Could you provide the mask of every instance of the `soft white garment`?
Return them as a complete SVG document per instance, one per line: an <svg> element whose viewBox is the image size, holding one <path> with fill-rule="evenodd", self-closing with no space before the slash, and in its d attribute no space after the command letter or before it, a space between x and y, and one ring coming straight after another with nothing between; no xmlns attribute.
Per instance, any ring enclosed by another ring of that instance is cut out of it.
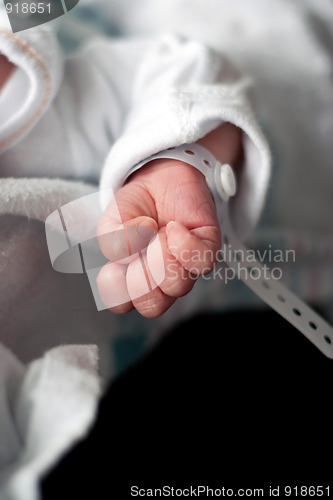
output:
<svg viewBox="0 0 333 500"><path fill-rule="evenodd" d="M0 500L34 500L39 497L39 480L52 466L56 457L60 457L67 451L69 443L75 443L84 436L94 420L97 404L101 390L98 368L98 352L95 346L61 346L48 351L43 358L25 366L9 351L0 345L0 414L1 418L0 441Z"/></svg>
<svg viewBox="0 0 333 500"><path fill-rule="evenodd" d="M50 213L67 202L96 190L98 185L118 189L135 163L166 147L197 140L224 121L231 121L244 130L245 160L235 216L239 231L244 235L250 231L262 208L269 174L270 158L268 147L246 98L246 81L232 66L226 58L198 43L175 36L143 37L139 39L112 40L101 37L89 41L76 53L64 59L50 25L13 35L4 29L0 33L0 49L17 67L0 96L0 211L2 255L0 261L0 313L3 318L0 339L11 351L1 347L4 375L0 380L0 393L7 396L0 399L2 452L0 484L1 499L38 499L38 483L41 477L78 438L83 437L92 421L98 398L97 375L76 365L79 356L88 356L92 348L77 345L95 342L101 349L102 372L111 376L117 373L116 365L108 364L108 341L116 347L115 339L119 336L126 340L126 327L121 329L107 311L102 315L90 309L93 299L84 277L64 276L53 272L47 258L41 224ZM191 311L184 300L165 321L175 321ZM145 350L159 338L158 331L148 337ZM76 345L53 351L61 343ZM78 405L75 412L68 403L72 400ZM21 217L36 220L27 225ZM77 180L95 182L95 187ZM101 198L102 207L108 201ZM25 364L37 359L31 366Z"/></svg>
<svg viewBox="0 0 333 500"><path fill-rule="evenodd" d="M243 237L248 235L258 218L263 205L269 175L270 163L269 149L246 97L247 80L235 70L226 57L196 42L171 35L136 39L112 40L101 37L88 42L78 52L59 63L60 54L51 32L47 31L30 38L28 48L17 34L0 33L0 50L21 67L16 71L27 73L30 84L30 90L23 84L20 91L28 96L19 112L15 103L22 98L19 90L17 99L12 94L17 91L17 81L24 79L15 73L4 91L8 96L11 92L13 112L0 127L1 176L41 176L92 180L103 188L119 189L133 165L154 153L172 146L196 141L224 121L232 122L244 130L245 167L239 180L239 193L235 203L234 218L237 229ZM49 45L50 37L52 50L46 57L38 48ZM40 104L32 96L34 87L38 87L38 95L44 96ZM109 200L102 198L101 203L104 208ZM16 89L10 90L12 83Z"/></svg>

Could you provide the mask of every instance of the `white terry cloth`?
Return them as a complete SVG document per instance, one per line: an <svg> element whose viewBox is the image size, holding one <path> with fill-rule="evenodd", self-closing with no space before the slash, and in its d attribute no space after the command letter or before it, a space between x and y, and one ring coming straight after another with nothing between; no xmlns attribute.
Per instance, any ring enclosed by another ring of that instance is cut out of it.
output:
<svg viewBox="0 0 333 500"><path fill-rule="evenodd" d="M138 36L149 33L172 32L197 41L227 55L236 67L253 81L250 91L251 103L272 149L273 164L266 205L259 222L252 234L248 246L262 248L275 248L283 251L294 250L295 262L282 264L283 280L296 294L313 303L327 303L329 317L333 318L333 255L333 175L332 170L333 138L333 2L329 0L204 0L143 0L136 2L129 0L94 0L103 10L105 17L112 19L126 36ZM245 296L244 288L239 287L231 302L237 308ZM247 301L250 308L253 304L253 294ZM229 286L226 300L232 296Z"/></svg>
<svg viewBox="0 0 333 500"><path fill-rule="evenodd" d="M1 427L0 456L0 500L36 500L40 498L39 489L39 481L48 471L56 459L60 458L68 449L68 447L84 436L94 420L97 402L100 394L100 382L98 372L98 352L96 346L63 346L55 348L46 353L44 357L24 367L10 352L0 345L0 405Z"/></svg>

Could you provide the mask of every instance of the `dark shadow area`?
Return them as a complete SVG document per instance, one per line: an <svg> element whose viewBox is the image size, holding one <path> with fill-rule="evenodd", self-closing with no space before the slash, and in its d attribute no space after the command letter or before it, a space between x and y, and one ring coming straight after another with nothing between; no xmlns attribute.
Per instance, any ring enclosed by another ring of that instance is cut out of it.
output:
<svg viewBox="0 0 333 500"><path fill-rule="evenodd" d="M273 311L200 316L180 325L148 356L114 383L100 404L98 419L88 438L73 449L49 475L42 484L43 500L81 498L131 498L130 485L137 485L146 489L166 485L177 487L205 485L221 488L267 488L271 485L328 485L332 477L330 454L332 447L332 396L331 385L333 364L296 330Z"/></svg>

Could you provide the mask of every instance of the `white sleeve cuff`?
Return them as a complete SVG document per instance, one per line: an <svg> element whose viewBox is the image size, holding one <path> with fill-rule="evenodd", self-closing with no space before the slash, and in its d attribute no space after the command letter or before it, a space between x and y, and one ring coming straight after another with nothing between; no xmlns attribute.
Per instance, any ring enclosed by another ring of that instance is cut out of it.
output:
<svg viewBox="0 0 333 500"><path fill-rule="evenodd" d="M109 200L102 190L110 187L115 191L120 188L134 165L153 154L170 147L197 141L224 121L229 122L239 127L243 132L244 162L240 169L240 176L238 180L238 193L232 204L232 216L235 229L239 237L243 240L248 236L259 218L264 202L270 173L271 159L268 145L242 92L217 86L203 89L191 94L187 92L185 98L181 93L165 96L162 101L157 98L155 102L147 103L146 116L154 109L156 113L155 118L126 132L115 144L107 158L101 180L102 209L105 209ZM143 106L139 113L146 114Z"/></svg>
<svg viewBox="0 0 333 500"><path fill-rule="evenodd" d="M223 55L197 42L174 36L165 36L153 42L142 59L131 84L131 93L128 97L130 109L125 121L122 135L114 144L106 160L101 179L101 197L102 209L105 209L108 202L107 195L102 193L104 188L111 188L115 191L120 188L134 165L153 154L173 146L195 142L224 122L229 122L240 128L244 134L244 166L240 169L239 188L238 193L232 203L233 221L238 235L243 239L248 235L257 221L263 206L270 172L270 155L269 148L248 102L245 89L249 84Z"/></svg>

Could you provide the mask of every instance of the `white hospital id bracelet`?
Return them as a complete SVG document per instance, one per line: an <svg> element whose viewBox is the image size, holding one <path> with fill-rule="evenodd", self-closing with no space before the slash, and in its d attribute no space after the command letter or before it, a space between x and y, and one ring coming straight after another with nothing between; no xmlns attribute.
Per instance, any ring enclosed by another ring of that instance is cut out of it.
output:
<svg viewBox="0 0 333 500"><path fill-rule="evenodd" d="M311 308L298 297L286 288L282 283L272 276L268 269L263 267L260 262L254 260L253 252L249 254L248 250L238 239L232 226L229 208L229 198L235 195L237 187L235 175L231 166L226 164L222 165L210 152L200 145L194 143L171 148L153 155L136 165L131 171L129 175L150 161L163 158L179 160L187 163L198 169L205 177L214 198L222 234L222 244L223 259L227 266L233 269L236 275L264 301L299 330L323 353L329 358L333 358L333 328ZM249 271L245 274L240 272L242 267Z"/></svg>

